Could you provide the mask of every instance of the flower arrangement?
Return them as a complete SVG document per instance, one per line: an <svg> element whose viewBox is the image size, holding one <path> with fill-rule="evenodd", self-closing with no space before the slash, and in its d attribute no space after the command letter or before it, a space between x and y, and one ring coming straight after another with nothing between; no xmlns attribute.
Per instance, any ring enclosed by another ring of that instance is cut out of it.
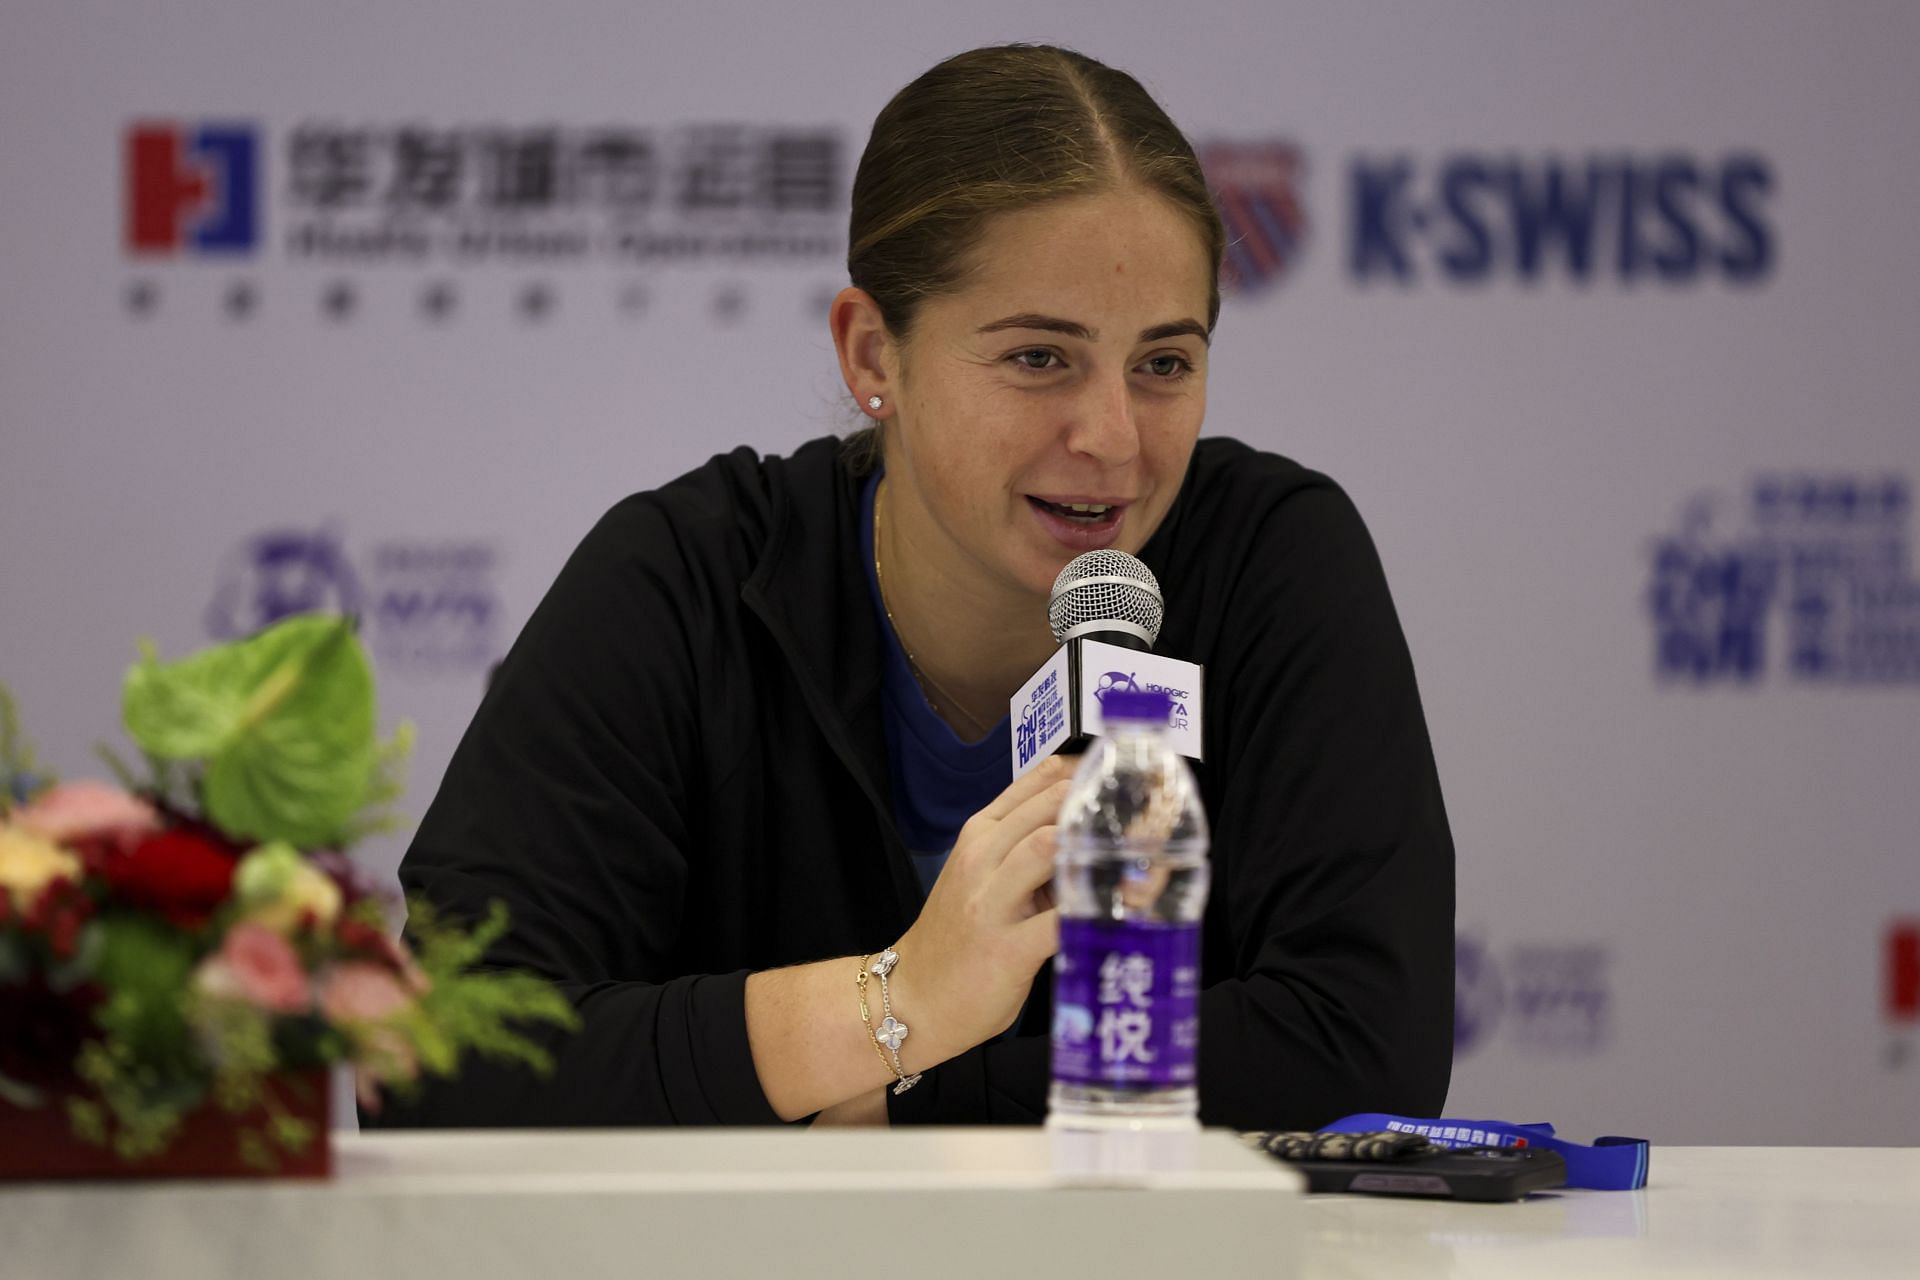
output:
<svg viewBox="0 0 1920 1280"><path fill-rule="evenodd" d="M549 1054L524 1032L537 1022L571 1028L577 1019L567 1000L535 976L473 967L508 925L502 905L470 929L435 920L423 902L409 903L414 952L390 935L387 903L345 856L362 836L391 827L412 730L378 741L372 671L349 619L301 614L248 638L163 664L147 645L123 684L123 725L147 764L142 777L102 748L120 783L54 780L38 767L0 686L0 1111L63 1107L73 1135L134 1162L166 1150L186 1117L206 1107L265 1119L236 1129L241 1158L261 1167L314 1141L313 1125L284 1108L271 1081L340 1062L352 1066L362 1104L377 1107L383 1087L405 1097L423 1073L450 1077L469 1051L550 1070Z"/></svg>

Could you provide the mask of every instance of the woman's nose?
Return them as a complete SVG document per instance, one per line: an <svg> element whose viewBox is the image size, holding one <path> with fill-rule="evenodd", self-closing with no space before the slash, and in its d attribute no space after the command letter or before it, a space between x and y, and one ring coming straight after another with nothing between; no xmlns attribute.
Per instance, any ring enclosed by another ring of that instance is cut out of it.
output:
<svg viewBox="0 0 1920 1280"><path fill-rule="evenodd" d="M1075 405L1075 418L1067 439L1069 450L1089 457L1108 467L1121 466L1131 462L1139 451L1139 433L1132 396L1125 375L1088 379L1084 393Z"/></svg>

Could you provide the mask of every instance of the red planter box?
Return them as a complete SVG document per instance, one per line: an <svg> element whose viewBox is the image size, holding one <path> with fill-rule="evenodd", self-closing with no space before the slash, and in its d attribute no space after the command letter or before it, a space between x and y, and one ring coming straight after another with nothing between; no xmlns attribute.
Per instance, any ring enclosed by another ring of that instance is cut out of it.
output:
<svg viewBox="0 0 1920 1280"><path fill-rule="evenodd" d="M121 1160L111 1149L82 1141L71 1132L64 1105L54 1104L24 1111L0 1101L0 1179L304 1178L321 1180L331 1176L331 1094L329 1073L323 1069L290 1074L267 1084L286 1112L313 1123L316 1133L303 1151L294 1154L273 1146L277 1166L265 1171L243 1162L236 1137L243 1127L261 1128L265 1112L235 1116L210 1104L187 1116L166 1151L132 1164Z"/></svg>

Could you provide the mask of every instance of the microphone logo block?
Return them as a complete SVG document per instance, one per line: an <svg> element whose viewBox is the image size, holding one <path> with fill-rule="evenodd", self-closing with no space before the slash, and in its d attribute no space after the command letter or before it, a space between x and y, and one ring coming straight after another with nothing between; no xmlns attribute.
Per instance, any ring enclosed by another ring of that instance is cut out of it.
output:
<svg viewBox="0 0 1920 1280"><path fill-rule="evenodd" d="M1102 702L1107 692L1118 689L1165 692L1173 701L1167 740L1176 751L1192 760L1203 760L1201 715L1203 669L1197 664L1089 639L1076 642L1082 676L1079 683L1080 723L1085 733L1103 732Z"/></svg>
<svg viewBox="0 0 1920 1280"><path fill-rule="evenodd" d="M1063 647L1056 652L1013 697L1011 705L1011 728L1015 776L1019 775L1055 751L1070 733L1067 690L1070 682L1069 651Z"/></svg>

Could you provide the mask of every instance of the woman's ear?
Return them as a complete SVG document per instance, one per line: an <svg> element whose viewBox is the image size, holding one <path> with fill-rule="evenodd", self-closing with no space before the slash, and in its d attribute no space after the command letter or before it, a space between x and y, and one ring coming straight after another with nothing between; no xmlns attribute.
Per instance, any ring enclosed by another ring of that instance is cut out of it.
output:
<svg viewBox="0 0 1920 1280"><path fill-rule="evenodd" d="M894 340L885 323L879 307L871 295L859 288L849 287L837 294L830 308L830 326L844 381L861 411L877 422L890 415L897 388L897 362Z"/></svg>

